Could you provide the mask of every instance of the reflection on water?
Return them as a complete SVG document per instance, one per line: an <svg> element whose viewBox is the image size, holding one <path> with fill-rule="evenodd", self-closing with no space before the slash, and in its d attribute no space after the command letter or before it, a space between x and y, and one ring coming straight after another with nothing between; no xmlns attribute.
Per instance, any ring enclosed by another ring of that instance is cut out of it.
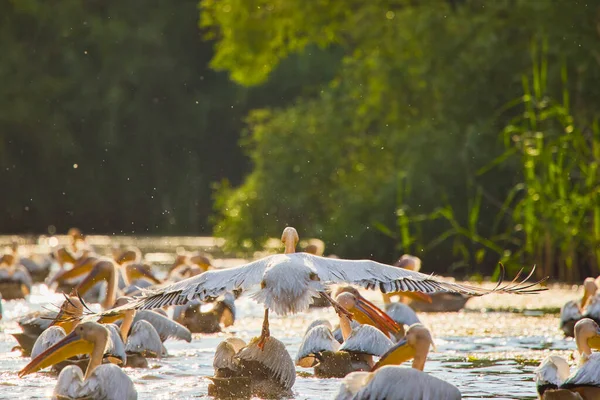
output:
<svg viewBox="0 0 600 400"><path fill-rule="evenodd" d="M558 329L558 315L523 314L507 312L481 312L486 308L501 308L505 306L535 309L541 305L555 307L566 300L566 296L574 297L563 289L554 289L537 296L491 296L475 299L468 303L468 310L452 314L421 314L421 320L432 330L437 351L430 353L426 371L459 387L465 399L487 398L502 399L536 399L535 388L532 378L535 366L551 351L569 358L575 347L573 341L563 339ZM260 306L244 296L237 301L239 319L226 333L207 335L195 335L192 343L168 341L166 345L170 356L161 360L152 360L150 369L126 369L138 388L139 399L206 399L208 381L205 377L213 374L212 363L215 347L225 336L234 334L246 340L260 333L263 312ZM45 373L38 373L19 379L15 373L30 361L11 349L18 343L8 334L19 329L14 318L32 310L39 310L50 302L58 305L64 297L50 291L43 285L37 285L29 300L5 302L4 318L0 323L0 399L40 399L49 397L56 382L55 377ZM294 359L306 327L312 320L325 317L335 321L335 315L331 309L315 309L301 315L284 318L273 315L270 319L272 335L283 341ZM339 386L340 379L322 379L310 377L311 370L298 368L299 376L294 387L295 399L316 399L331 398ZM378 303L381 297L375 292L368 292L367 297Z"/></svg>

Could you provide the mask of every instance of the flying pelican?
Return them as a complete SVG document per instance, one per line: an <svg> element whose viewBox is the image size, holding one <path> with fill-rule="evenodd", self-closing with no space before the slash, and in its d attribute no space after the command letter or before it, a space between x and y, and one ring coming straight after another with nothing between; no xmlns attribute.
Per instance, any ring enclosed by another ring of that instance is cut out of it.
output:
<svg viewBox="0 0 600 400"><path fill-rule="evenodd" d="M562 330L566 337L574 337L574 326L579 320L583 318L582 314L588 305L595 296L597 292L598 288L593 278L585 278L583 285L583 296L579 301L573 300L566 302L561 309L560 318L560 329ZM594 311L596 307L595 306L591 308L591 314L587 312L586 316L595 319L593 316L596 315L600 321L600 310Z"/></svg>
<svg viewBox="0 0 600 400"><path fill-rule="evenodd" d="M221 332L221 323L225 327L233 325L235 318L235 299L232 293L225 293L222 299L218 299L210 304L213 308L202 313L201 308L203 303L197 300L194 300L184 305L176 306L173 315L173 319L189 329L193 333L214 333Z"/></svg>
<svg viewBox="0 0 600 400"><path fill-rule="evenodd" d="M90 359L84 376L82 370L77 366L68 366L61 371L52 397L56 399L100 398L108 400L137 400L137 392L131 379L118 367L112 364L102 364L105 348L109 340L109 329L95 322L89 321L77 326L73 332L35 358L18 373L20 377L36 372L46 367L76 355L83 354L90 354Z"/></svg>
<svg viewBox="0 0 600 400"><path fill-rule="evenodd" d="M408 329L405 339L390 348L373 368L373 372L354 372L346 376L335 398L337 400L381 399L392 400L421 399L456 400L461 399L461 393L455 386L432 376L423 371L429 348L433 343L429 330L420 324L414 324ZM412 368L398 367L396 365L413 358Z"/></svg>
<svg viewBox="0 0 600 400"><path fill-rule="evenodd" d="M253 396L257 396L265 398L277 398L292 395L291 388L295 382L296 374L294 364L283 343L272 337L267 337L263 347L259 348L259 338L253 338L247 346L241 339L235 338L226 339L217 346L213 364L215 371L214 376L209 378L212 382L208 388L208 395L220 398L243 398Z"/></svg>
<svg viewBox="0 0 600 400"><path fill-rule="evenodd" d="M262 346L270 335L268 317L269 309L280 315L293 314L307 310L314 297L323 296L329 300L336 311L350 314L326 293L327 285L338 283L356 284L371 289L378 289L383 292L404 291L431 293L442 291L462 293L477 296L495 292L521 294L528 293L537 293L545 288L530 289L539 282L524 284L531 275L521 282L515 283L489 290L447 282L432 276L383 264L370 260L350 260L326 258L304 253L293 253L298 240L298 234L294 228L288 227L283 231L282 240L286 246L285 254L272 255L241 266L219 270L210 270L196 276L155 290L149 289L135 301L123 306L127 308L146 309L158 308L169 305L181 305L195 299L203 301L237 289L248 290L256 286L261 288L251 295L257 302L264 305L265 311L262 330L258 345Z"/></svg>
<svg viewBox="0 0 600 400"><path fill-rule="evenodd" d="M567 361L557 356L550 356L545 359L536 370L536 385L540 399L548 400L555 399L574 399L593 400L600 399L600 353L593 353L592 349L600 349L600 328L597 323L585 317L575 324L575 340L580 358L580 367L569 376L569 367Z"/></svg>

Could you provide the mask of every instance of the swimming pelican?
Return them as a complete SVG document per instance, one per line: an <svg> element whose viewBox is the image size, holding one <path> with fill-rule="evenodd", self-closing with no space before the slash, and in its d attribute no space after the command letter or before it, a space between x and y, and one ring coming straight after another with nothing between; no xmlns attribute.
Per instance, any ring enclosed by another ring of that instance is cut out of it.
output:
<svg viewBox="0 0 600 400"><path fill-rule="evenodd" d="M412 298L401 294L401 303L408 304L416 311L427 312L452 312L457 311L463 308L470 297L460 293L438 292L430 295L429 299ZM407 269L418 272L421 268L421 258L407 254L403 254L393 266ZM384 294L384 303L391 303L391 296L397 293L393 293L389 295Z"/></svg>
<svg viewBox="0 0 600 400"><path fill-rule="evenodd" d="M155 290L149 289L135 301L123 306L127 308L146 309L158 308L169 305L182 305L194 299L205 301L236 289L247 290L259 285L261 289L252 294L253 299L265 306L263 326L258 346L262 346L270 334L268 318L269 309L280 315L293 314L307 310L314 297L323 296L329 299L336 312L350 313L341 307L326 292L328 284L343 283L355 284L371 289L378 289L383 292L398 291L429 293L440 291L457 292L477 296L495 292L520 294L529 293L536 293L546 288L530 289L539 282L524 284L529 276L522 283L508 285L489 290L447 282L434 277L405 269L393 267L370 260L348 260L319 257L306 253L293 253L298 240L298 234L294 228L288 227L283 232L282 239L286 248L285 254L272 255L241 266L219 270L210 270L199 275Z"/></svg>
<svg viewBox="0 0 600 400"><path fill-rule="evenodd" d="M455 386L432 376L423 371L429 349L433 342L429 330L420 324L414 324L408 330L404 339L393 346L387 352L374 367L372 372L354 372L348 375L342 383L336 398L337 400L364 399L378 399L395 400L418 399L461 400L461 393ZM397 365L412 359L412 368L398 367Z"/></svg>
<svg viewBox="0 0 600 400"><path fill-rule="evenodd" d="M585 317L575 324L575 339L577 350L581 356L579 369L574 372L569 376L569 367L567 361L557 356L550 356L545 359L536 370L536 385L540 399L548 400L555 399L574 399L593 400L600 399L600 353L593 353L592 349L600 349L600 328L597 323Z"/></svg>
<svg viewBox="0 0 600 400"><path fill-rule="evenodd" d="M335 339L330 328L325 325L319 325L310 329L305 335L298 351L295 364L306 368L314 367L315 376L325 378L336 377L341 378L354 371L369 371L373 366L373 356L381 357L393 344L388 337L375 327L368 325L359 325L347 334L342 345Z"/></svg>
<svg viewBox="0 0 600 400"><path fill-rule="evenodd" d="M12 266L22 266L27 270L31 277L33 283L39 283L44 282L50 271L51 263L51 258L47 257L45 258L35 257L37 261L32 257L25 257L21 256L20 247L17 241L13 240L10 247L8 247L6 252L0 259L0 264L5 263Z"/></svg>
<svg viewBox="0 0 600 400"><path fill-rule="evenodd" d="M17 265L13 262L9 263L7 258L7 261L0 263L0 293L5 300L21 299L30 294L33 283L32 279L26 268L21 265Z"/></svg>
<svg viewBox="0 0 600 400"><path fill-rule="evenodd" d="M565 303L561 309L560 318L560 329L562 330L566 337L574 337L574 326L579 320L583 318L583 314L588 305L595 296L597 292L598 288L593 278L585 278L583 285L583 297L579 300L572 300ZM600 310L596 310L596 306L592 306L590 312L586 312L586 316L594 319L593 316L597 314L600 322Z"/></svg>
<svg viewBox="0 0 600 400"><path fill-rule="evenodd" d="M263 346L259 347L260 338L253 338L247 346L240 338L229 338L220 343L217 347L213 364L215 371L214 376L209 378L212 382L208 388L209 396L232 398L244 398L252 396L257 396L265 398L277 398L292 395L291 388L295 382L296 374L294 364L283 343L272 337L267 337Z"/></svg>
<svg viewBox="0 0 600 400"><path fill-rule="evenodd" d="M193 333L214 333L221 332L221 324L225 327L233 325L235 318L235 299L232 293L225 293L222 299L218 299L212 303L208 303L212 308L204 312L200 311L203 303L197 300L194 300L184 305L176 306L173 315L173 319L189 329Z"/></svg>
<svg viewBox="0 0 600 400"><path fill-rule="evenodd" d="M35 358L18 373L20 377L36 372L46 367L76 355L83 354L90 354L90 359L84 376L82 370L77 366L68 366L61 371L52 397L56 399L100 398L108 400L137 400L137 392L131 379L118 367L112 364L102 364L105 348L109 340L109 332L107 328L95 322L88 321L77 326L73 332Z"/></svg>
<svg viewBox="0 0 600 400"><path fill-rule="evenodd" d="M403 303L397 302L399 303L391 303L386 305L386 314L393 320L401 326L404 327L404 325L409 326L421 322L413 309L407 305Z"/></svg>
<svg viewBox="0 0 600 400"><path fill-rule="evenodd" d="M17 322L22 329L22 333L15 333L11 335L19 342L19 348L24 356L29 356L38 337L47 329L52 326L61 326L66 333L70 333L78 322L75 319L83 314L83 305L77 297L66 297L64 302L61 305L58 312L53 311L33 312L26 315L18 319ZM70 318L63 318L66 314Z"/></svg>

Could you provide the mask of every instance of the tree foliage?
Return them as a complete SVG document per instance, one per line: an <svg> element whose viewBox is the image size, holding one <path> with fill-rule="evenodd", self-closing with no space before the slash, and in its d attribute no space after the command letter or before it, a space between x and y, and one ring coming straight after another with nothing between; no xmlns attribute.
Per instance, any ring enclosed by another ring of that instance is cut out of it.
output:
<svg viewBox="0 0 600 400"><path fill-rule="evenodd" d="M300 98L292 105L253 111L248 118L244 143L254 168L240 188L222 187L217 198L217 233L239 246L260 246L266 235L277 235L283 225L294 224L304 234L322 237L332 251L348 256L372 256L388 261L406 251L421 255L435 271L443 271L450 265L492 265L504 256L504 250L519 245L513 232L516 220L505 213L505 199L523 179L521 160L513 149L506 154L502 131L513 119L527 111L523 101L523 76L531 72L533 44L546 43L545 96L562 96L561 67L573 72L566 88L577 103L572 115L584 131L598 110L600 65L597 51L599 6L582 2L486 1L441 1L424 2L379 0L360 2L342 0L305 2L289 0L239 0L203 1L203 24L218 41L212 66L229 71L233 80L250 86L268 79L270 71L293 53L305 54L309 45L343 51L343 60L326 90L314 98ZM535 262L531 257L517 261ZM503 237L494 242L500 231Z"/></svg>

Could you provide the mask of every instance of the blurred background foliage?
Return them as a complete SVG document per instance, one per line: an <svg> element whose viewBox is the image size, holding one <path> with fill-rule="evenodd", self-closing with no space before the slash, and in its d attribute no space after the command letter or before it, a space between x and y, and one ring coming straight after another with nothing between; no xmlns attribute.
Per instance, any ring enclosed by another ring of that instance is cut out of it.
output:
<svg viewBox="0 0 600 400"><path fill-rule="evenodd" d="M600 256L600 133L597 120L600 103L600 1L440 0L421 2L406 0L207 0L171 2L62 2L60 9L40 0L12 0L0 3L1 42L0 173L4 189L3 232L44 232L50 224L65 232L73 224L89 232L149 234L213 234L227 238L230 250L248 251L261 247L267 237L278 236L285 225L297 226L301 235L323 238L329 251L345 257L367 257L389 262L406 252L423 257L426 271L464 275L492 273L499 260L510 266L538 264L540 271L568 281L597 273Z"/></svg>

